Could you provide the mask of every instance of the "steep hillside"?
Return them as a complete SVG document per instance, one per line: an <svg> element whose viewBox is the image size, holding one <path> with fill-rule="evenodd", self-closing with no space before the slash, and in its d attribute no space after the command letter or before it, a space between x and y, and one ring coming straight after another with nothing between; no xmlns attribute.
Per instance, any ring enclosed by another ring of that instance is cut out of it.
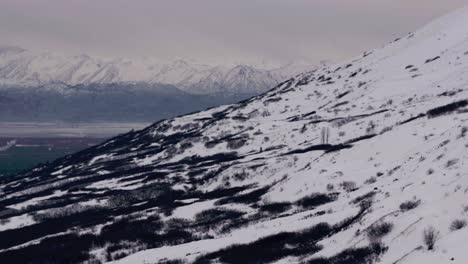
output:
<svg viewBox="0 0 468 264"><path fill-rule="evenodd" d="M394 41L381 49L370 51L348 62L306 73L286 81L266 93L243 102L159 122L145 129L116 137L103 144L39 167L14 178L1 179L0 225L0 259L13 263L74 263L83 261L125 263L395 263L465 263L467 258L468 230L465 226L468 219L468 46L468 7L438 20L419 31Z"/></svg>

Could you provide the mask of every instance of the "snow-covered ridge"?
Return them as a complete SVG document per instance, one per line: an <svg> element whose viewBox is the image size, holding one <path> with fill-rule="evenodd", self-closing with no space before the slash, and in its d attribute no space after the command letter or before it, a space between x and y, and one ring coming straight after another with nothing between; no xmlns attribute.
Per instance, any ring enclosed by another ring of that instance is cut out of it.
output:
<svg viewBox="0 0 468 264"><path fill-rule="evenodd" d="M349 61L302 74L287 80L268 92L243 102L162 121L144 129L115 137L100 145L40 167L14 178L0 179L0 231L0 258L16 264L31 261L51 262L171 263L264 263L350 264L375 263L387 264L448 263L464 264L467 258L468 228L468 29L468 7L439 20L382 48L367 52Z"/></svg>
<svg viewBox="0 0 468 264"><path fill-rule="evenodd" d="M145 59L103 58L92 57L85 54L71 56L52 52L33 52L16 47L0 46L0 84L31 86L61 82L69 85L99 83L141 82L173 85L187 92L200 94L221 93L243 93L256 94L263 92L276 85L279 81L289 78L306 70L315 69L313 65L301 63L290 64L279 67L270 67L266 68L257 66L243 65L224 66L203 64L191 62L181 59L170 61L163 61L150 58Z"/></svg>

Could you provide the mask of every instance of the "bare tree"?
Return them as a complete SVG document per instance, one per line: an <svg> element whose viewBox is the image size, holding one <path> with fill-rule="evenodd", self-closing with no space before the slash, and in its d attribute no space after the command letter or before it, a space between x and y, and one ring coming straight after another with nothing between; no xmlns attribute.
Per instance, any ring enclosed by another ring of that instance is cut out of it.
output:
<svg viewBox="0 0 468 264"><path fill-rule="evenodd" d="M324 127L323 129L322 127L321 136L321 143L324 144L329 144L329 129L328 127Z"/></svg>

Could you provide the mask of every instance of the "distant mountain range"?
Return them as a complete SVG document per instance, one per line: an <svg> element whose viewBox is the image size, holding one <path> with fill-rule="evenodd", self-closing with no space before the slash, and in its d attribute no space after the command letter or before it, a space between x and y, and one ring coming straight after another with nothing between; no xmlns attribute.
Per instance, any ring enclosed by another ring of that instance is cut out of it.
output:
<svg viewBox="0 0 468 264"><path fill-rule="evenodd" d="M35 52L12 46L0 46L0 122L48 122L52 121L69 122L151 122L224 104L234 103L264 92L277 85L281 80L290 78L299 73L315 67L304 63L289 64L281 67L273 67L241 65L228 66L224 65L211 65L192 63L185 60L162 61L150 58L135 60L120 58L95 58L84 54L71 56L48 52Z"/></svg>
<svg viewBox="0 0 468 264"><path fill-rule="evenodd" d="M163 61L151 58L143 59L109 58L98 58L83 54L70 56L51 52L33 52L18 47L0 46L0 84L27 86L35 86L53 83L62 83L68 85L91 84L128 83L142 82L150 84L159 84L172 85L183 91L194 94L234 93L239 94L255 94L264 92L278 84L278 82L315 67L310 64L302 63L293 63L278 67L273 67L242 65L211 65L194 63L181 59L170 61Z"/></svg>

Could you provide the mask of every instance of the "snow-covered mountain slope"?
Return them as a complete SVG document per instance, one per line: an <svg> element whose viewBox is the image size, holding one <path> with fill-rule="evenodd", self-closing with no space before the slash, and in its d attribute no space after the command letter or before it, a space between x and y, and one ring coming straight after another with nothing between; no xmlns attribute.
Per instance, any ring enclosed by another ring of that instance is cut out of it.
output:
<svg viewBox="0 0 468 264"><path fill-rule="evenodd" d="M280 67L266 69L247 65L225 66L216 66L193 63L181 59L165 62L149 58L145 59L130 59L118 58L110 59L93 57L86 55L69 56L61 54L49 52L38 53L15 47L5 46L0 46L0 84L34 86L52 83L64 83L70 85L98 83L98 84L136 82L144 82L154 84L167 84L176 86L180 89L190 93L202 94L225 93L240 93L257 94L266 91L283 80L316 67L302 63L290 64Z"/></svg>
<svg viewBox="0 0 468 264"><path fill-rule="evenodd" d="M286 81L266 93L243 102L159 122L143 130L125 134L109 140L103 144L39 167L16 177L1 179L0 224L0 259L13 263L76 263L86 261L124 263L410 263L465 263L467 258L468 230L465 223L468 219L468 29L468 7L438 20L423 29L350 61L304 74Z"/></svg>

